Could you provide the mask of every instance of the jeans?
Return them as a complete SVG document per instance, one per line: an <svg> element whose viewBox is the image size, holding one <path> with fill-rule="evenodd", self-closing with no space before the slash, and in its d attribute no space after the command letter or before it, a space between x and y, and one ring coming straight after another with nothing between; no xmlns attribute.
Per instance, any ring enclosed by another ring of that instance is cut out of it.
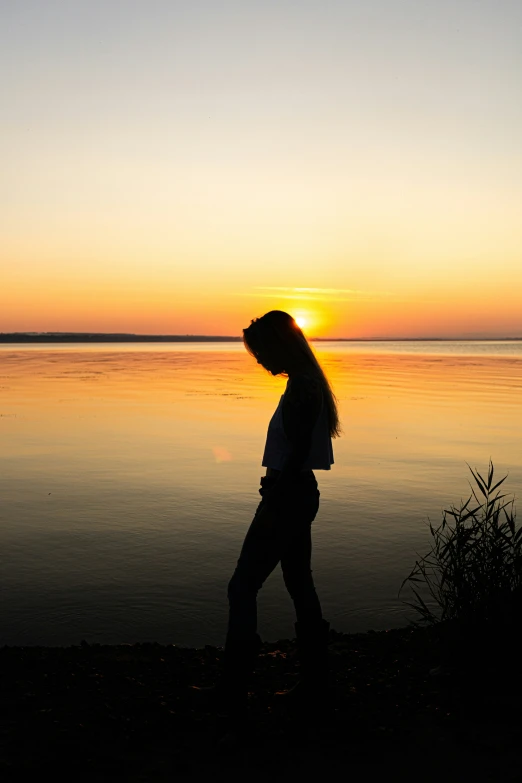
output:
<svg viewBox="0 0 522 783"><path fill-rule="evenodd" d="M257 594L264 582L280 562L285 585L294 603L297 621L303 624L320 622L322 618L321 608L312 577L311 564L311 525L318 511L320 494L313 471L302 471L290 485L284 497L280 498L267 519L257 523L259 513L264 507L265 497L278 478L262 476L260 491L262 499L244 540L236 568L228 586L229 616L227 643L252 639L257 632Z"/></svg>

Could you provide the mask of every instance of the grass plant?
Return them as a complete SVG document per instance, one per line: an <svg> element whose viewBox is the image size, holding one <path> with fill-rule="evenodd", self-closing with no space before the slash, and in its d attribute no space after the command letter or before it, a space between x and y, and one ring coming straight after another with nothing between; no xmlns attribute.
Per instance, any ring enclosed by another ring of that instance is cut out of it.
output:
<svg viewBox="0 0 522 783"><path fill-rule="evenodd" d="M441 525L435 526L428 521L432 545L428 553L417 560L411 572L402 583L399 593L407 586L411 589L413 600L405 603L415 611L414 625L446 624L458 628L460 637L472 628L513 629L518 625L522 603L522 527L517 526L514 498L503 491L507 475L496 481L493 464L490 460L486 476L468 466L472 474L471 493L466 501L444 510Z"/></svg>

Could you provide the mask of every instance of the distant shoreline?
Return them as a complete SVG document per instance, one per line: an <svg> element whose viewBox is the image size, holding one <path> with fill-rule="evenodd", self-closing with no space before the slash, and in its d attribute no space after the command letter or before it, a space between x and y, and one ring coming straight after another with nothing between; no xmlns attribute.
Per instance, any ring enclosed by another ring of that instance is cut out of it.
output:
<svg viewBox="0 0 522 783"><path fill-rule="evenodd" d="M238 336L186 335L152 335L117 333L90 333L48 332L40 333L17 332L13 333L0 333L0 343L112 343L151 342L241 342L242 338ZM325 338L309 338L313 342L457 342L475 342L522 341L522 337L509 337L457 337L449 338L431 337L351 338L337 337Z"/></svg>

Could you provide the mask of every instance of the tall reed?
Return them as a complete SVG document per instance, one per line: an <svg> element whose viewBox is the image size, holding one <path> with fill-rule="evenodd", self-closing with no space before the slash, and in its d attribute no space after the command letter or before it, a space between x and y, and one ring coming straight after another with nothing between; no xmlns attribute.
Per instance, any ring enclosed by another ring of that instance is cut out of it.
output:
<svg viewBox="0 0 522 783"><path fill-rule="evenodd" d="M429 522L432 545L428 553L416 561L414 568L402 583L399 595L407 584L413 593L414 602L404 602L416 612L417 625L426 624L447 623L460 629L488 625L505 628L519 621L522 602L522 527L517 527L514 499L500 490L508 475L495 482L493 463L490 461L486 478L468 465L473 477L470 496L457 507L453 505L443 512L442 523L436 528Z"/></svg>

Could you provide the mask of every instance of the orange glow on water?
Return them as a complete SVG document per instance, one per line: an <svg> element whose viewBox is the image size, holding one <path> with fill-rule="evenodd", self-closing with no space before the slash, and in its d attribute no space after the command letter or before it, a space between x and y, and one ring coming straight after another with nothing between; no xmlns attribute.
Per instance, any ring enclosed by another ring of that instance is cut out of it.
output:
<svg viewBox="0 0 522 783"><path fill-rule="evenodd" d="M125 606L153 590L154 602L145 601L142 618L148 618L163 594L169 596L166 614L158 617L158 634L172 612L171 574L181 579L181 604L195 581L200 584L202 561L213 593L216 580L225 585L259 500L259 478L265 471L260 464L268 423L287 382L260 369L239 343L191 345L186 343L169 346L149 345L0 347L0 446L2 506L0 529L3 540L20 542L8 559L9 578L25 598L29 585L37 599L30 623L37 624L50 576L62 592L50 594L51 619L42 624L41 633L61 630L53 624L57 606L74 619L84 610L73 597L79 586L83 597L97 584L108 603L116 584L122 587ZM322 503L315 525L314 567L337 611L347 613L356 628L392 627L398 586L427 542L425 520L468 492L466 461L480 469L492 458L500 475L509 471L510 490L519 493L522 479L520 393L522 378L522 348L516 345L467 347L468 353L438 345L315 344L315 349L337 396L344 435L333 443L335 461L331 471L317 471ZM121 635L132 639L137 634L135 613ZM112 634L114 618L109 612L104 628ZM225 600L212 608L211 616L225 608ZM82 564L69 554L76 545ZM92 596L99 617L99 591ZM203 606L193 608L199 622ZM56 643L73 643L67 637Z"/></svg>

